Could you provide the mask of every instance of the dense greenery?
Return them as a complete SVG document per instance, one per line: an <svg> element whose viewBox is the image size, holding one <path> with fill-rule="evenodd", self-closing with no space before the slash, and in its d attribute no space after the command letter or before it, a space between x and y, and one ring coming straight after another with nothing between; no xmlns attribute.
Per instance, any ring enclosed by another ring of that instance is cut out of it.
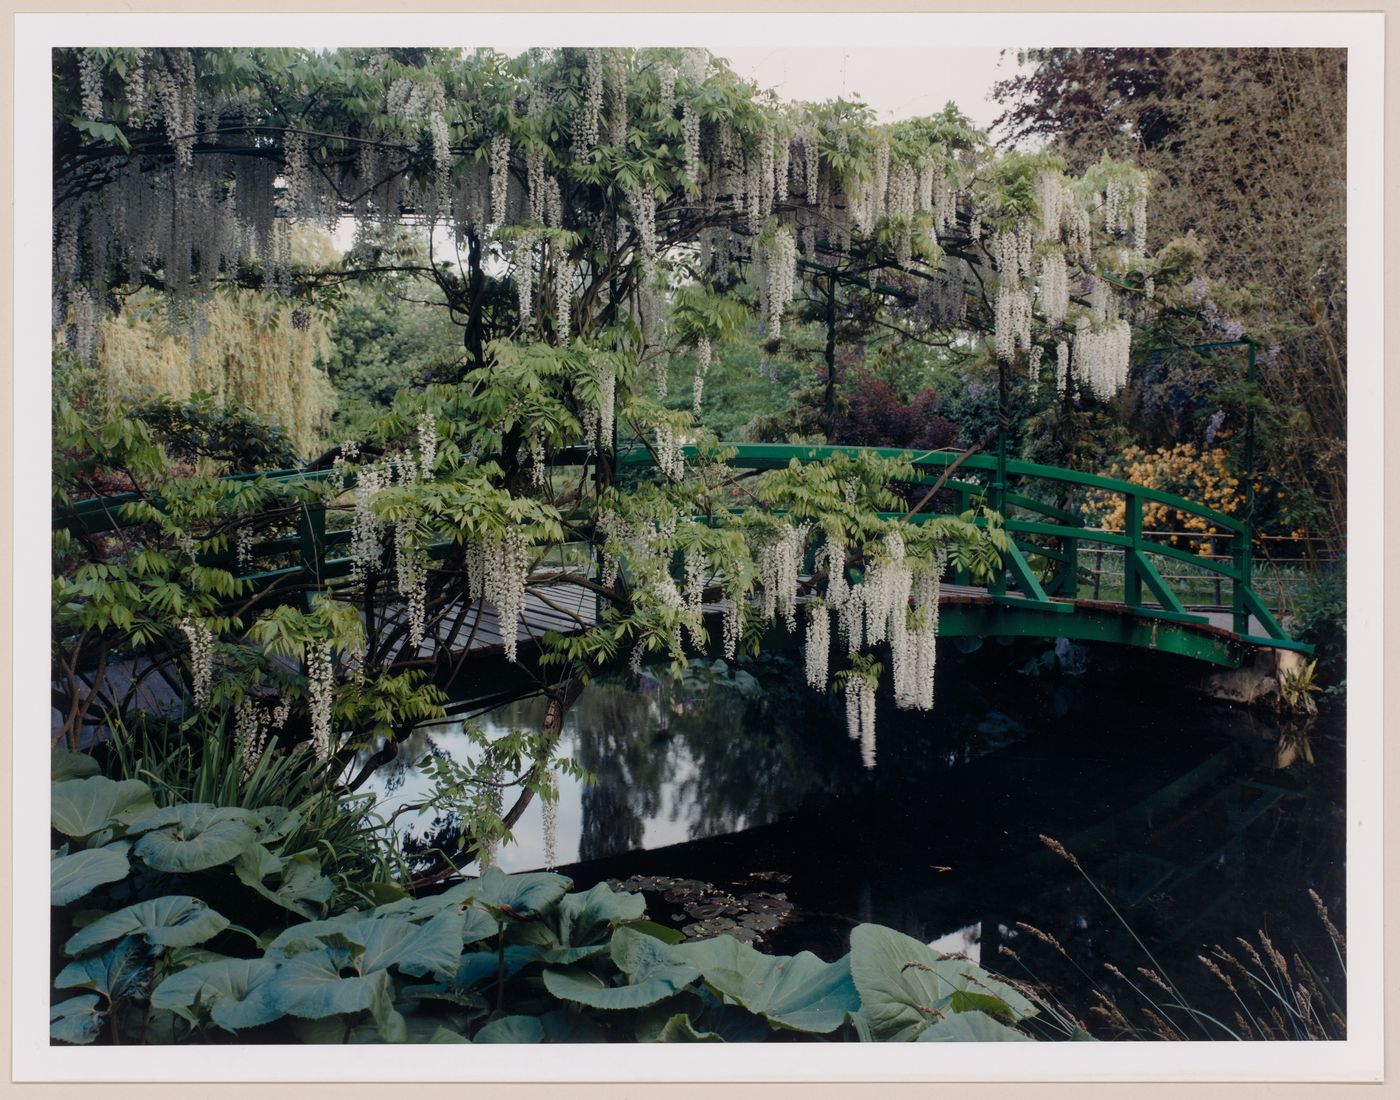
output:
<svg viewBox="0 0 1400 1100"><path fill-rule="evenodd" d="M853 930L850 955L828 964L813 955L772 956L725 935L686 944L675 930L647 921L643 898L601 885L573 894L567 877L548 873L506 875L495 869L439 893L411 898L389 883L346 876L350 861L322 830L305 831L313 806L197 802L165 785L107 778L91 756L58 751L54 757L52 899L61 954L50 1021L53 1038L62 1043L313 1042L442 1042L753 1041L820 1038L889 1041L1027 1040L1040 1033L1076 1035L1075 1029L1015 988L964 958L944 957L899 932L871 924ZM261 796L287 793L274 776L258 775ZM380 894L364 908L346 907L347 896ZM355 821L365 813L344 805L339 816Z"/></svg>
<svg viewBox="0 0 1400 1100"><path fill-rule="evenodd" d="M676 945L627 897L599 888L574 896L560 875L503 876L489 865L530 801L555 799L564 716L601 669L648 664L676 678L759 651L767 631L804 627L806 682L845 695L852 733L873 768L876 686L889 682L899 707L932 708L939 582L949 568L976 584L996 575L1010 541L985 499L939 516L908 458L840 457L758 473L731 468L723 439L820 439L919 448L988 448L1003 417L1016 450L1047 462L1096 466L1134 437L1153 447L1213 406L1262 409L1256 391L1213 381L1188 409L1156 400L1208 372L1143 350L1202 342L1221 327L1217 306L1197 293L1211 256L1187 235L1147 249L1148 175L1127 161L997 151L955 111L881 126L861 103L780 104L699 50L398 50L92 49L55 52L54 705L70 751L112 735L106 769L73 751L55 756L54 899L65 952L53 1014L62 1042L211 1039L571 1041L601 1038L1015 1038L1078 1031L986 972L873 925L856 929L847 959L770 958L730 939ZM469 760L430 759L431 803L451 826L408 860L356 792L474 677L545 697L539 727L474 741ZM521 614L543 605L572 621L569 632L521 638ZM499 642L473 646L485 604L502 623ZM324 231L354 224L354 244L340 255ZM1286 427L1271 411L1260 419L1275 441Z"/></svg>

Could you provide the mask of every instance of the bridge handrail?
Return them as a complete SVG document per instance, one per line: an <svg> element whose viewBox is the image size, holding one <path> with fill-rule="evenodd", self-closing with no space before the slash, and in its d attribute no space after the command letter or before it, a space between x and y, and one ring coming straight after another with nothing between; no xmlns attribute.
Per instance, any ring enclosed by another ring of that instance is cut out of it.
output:
<svg viewBox="0 0 1400 1100"><path fill-rule="evenodd" d="M1155 555L1184 562L1232 582L1235 634L1248 636L1250 615L1256 616L1271 640L1295 645L1251 587L1252 572L1250 525L1212 508L1165 491L1116 478L1018 460L1005 461L1006 478L1057 482L1120 495L1126 501L1123 532L1088 527L1071 511L1001 487L1004 504L1045 517L1052 522L1002 517L1012 541L1003 576L992 584L992 594L1003 599L1008 579L1035 605L1059 610L1026 562L1026 555L1039 555L1063 565L1058 575L1046 583L1053 594L1076 596L1078 545L1084 541L1122 548L1125 553L1124 602L1138 612L1189 621L1204 621L1188 612L1146 556ZM994 456L953 451L844 446L739 443L719 445L733 452L727 464L746 470L784 469L791 463L868 454L909 463L917 469L946 471L956 463L960 470L997 474L1001 466ZM1231 540L1229 562L1205 558L1153 540L1142 528L1143 504L1149 502L1204 519L1221 530L1199 537ZM300 569L338 571L325 551L343 539L325 529L325 508L304 508L298 536L268 544L274 551L300 548ZM80 524L91 532L125 525L117 513L122 505L144 499L137 493L126 493L80 501L54 511L54 526ZM353 485L353 475L331 469L287 469L227 476L230 485L254 480L320 482L337 475ZM619 466L654 464L646 447L632 444L616 456ZM965 506L968 498L989 491L975 481L949 478L944 487L959 494ZM555 465L578 465L591 459L580 447L559 453ZM1030 536L1061 540L1059 551L1029 541ZM1144 585L1157 600L1156 606L1143 602ZM277 569L256 578L284 575L289 570ZM917 482L932 485L936 479L925 475ZM698 448L687 445L686 454L694 458Z"/></svg>

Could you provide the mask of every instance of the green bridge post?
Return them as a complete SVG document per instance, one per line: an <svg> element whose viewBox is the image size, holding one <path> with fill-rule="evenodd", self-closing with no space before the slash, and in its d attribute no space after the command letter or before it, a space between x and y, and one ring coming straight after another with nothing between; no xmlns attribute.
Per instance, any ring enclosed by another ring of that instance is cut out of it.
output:
<svg viewBox="0 0 1400 1100"><path fill-rule="evenodd" d="M304 504L299 515L299 564L308 581L319 586L321 579L320 561L324 558L326 526L325 506ZM301 594L303 610L310 611L314 589L308 586Z"/></svg>
<svg viewBox="0 0 1400 1100"><path fill-rule="evenodd" d="M1136 493L1125 493L1125 532L1130 541L1130 546L1124 554L1124 603L1135 609L1142 609L1142 574L1138 567L1138 557L1142 549L1142 518L1141 499Z"/></svg>

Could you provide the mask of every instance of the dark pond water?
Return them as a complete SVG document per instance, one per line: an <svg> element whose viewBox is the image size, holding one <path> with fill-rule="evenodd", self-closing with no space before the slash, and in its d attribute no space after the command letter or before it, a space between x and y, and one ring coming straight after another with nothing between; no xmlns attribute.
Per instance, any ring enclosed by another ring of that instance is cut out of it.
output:
<svg viewBox="0 0 1400 1100"><path fill-rule="evenodd" d="M1277 946L1317 964L1330 991L1341 994L1334 953L1306 891L1315 889L1344 928L1344 724L1326 713L1303 732L1274 718L1198 698L1181 687L1201 670L1170 658L1098 651L1076 677L1047 662L1044 647L988 644L975 653L941 652L936 710L930 715L905 715L881 698L876 768L867 771L846 731L843 705L807 690L793 655L780 653L735 667L703 662L681 683L645 675L592 683L568 717L565 748L597 779L593 785L564 782L558 816L558 862L579 888L636 875L698 880L730 893L780 895L794 907L778 929L760 928L761 946L786 953L808 948L829 959L844 953L852 925L873 920L1015 976L1041 978L1083 1015L1095 982L1116 993L1106 962L1136 978L1147 949L1190 998L1210 1003L1224 993L1196 958L1208 947L1265 932ZM532 805L498 860L507 871L539 868L544 860L541 813ZM526 699L477 719L487 730L537 726L544 705ZM431 742L446 752L465 750L462 733L450 725L420 731L405 759L417 759ZM1139 945L1080 874L1039 840L1042 833L1063 842L1130 925ZM681 927L697 923L684 902L648 893L650 915ZM389 807L420 794L415 773L406 770L379 783ZM1058 939L1073 964L1017 926L1028 923ZM1016 950L1027 970L998 949Z"/></svg>

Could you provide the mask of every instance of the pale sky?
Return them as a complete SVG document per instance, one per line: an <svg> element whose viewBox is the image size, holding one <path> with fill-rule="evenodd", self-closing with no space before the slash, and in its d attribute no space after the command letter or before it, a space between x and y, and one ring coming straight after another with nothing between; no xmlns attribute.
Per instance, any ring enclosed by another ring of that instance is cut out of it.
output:
<svg viewBox="0 0 1400 1100"><path fill-rule="evenodd" d="M839 97L862 100L876 110L880 123L935 113L951 100L978 126L988 129L1000 110L988 97L993 84L1017 71L1015 53L983 48L947 49L850 48L817 48L742 48L714 50L729 59L735 71L786 99L819 101Z"/></svg>

